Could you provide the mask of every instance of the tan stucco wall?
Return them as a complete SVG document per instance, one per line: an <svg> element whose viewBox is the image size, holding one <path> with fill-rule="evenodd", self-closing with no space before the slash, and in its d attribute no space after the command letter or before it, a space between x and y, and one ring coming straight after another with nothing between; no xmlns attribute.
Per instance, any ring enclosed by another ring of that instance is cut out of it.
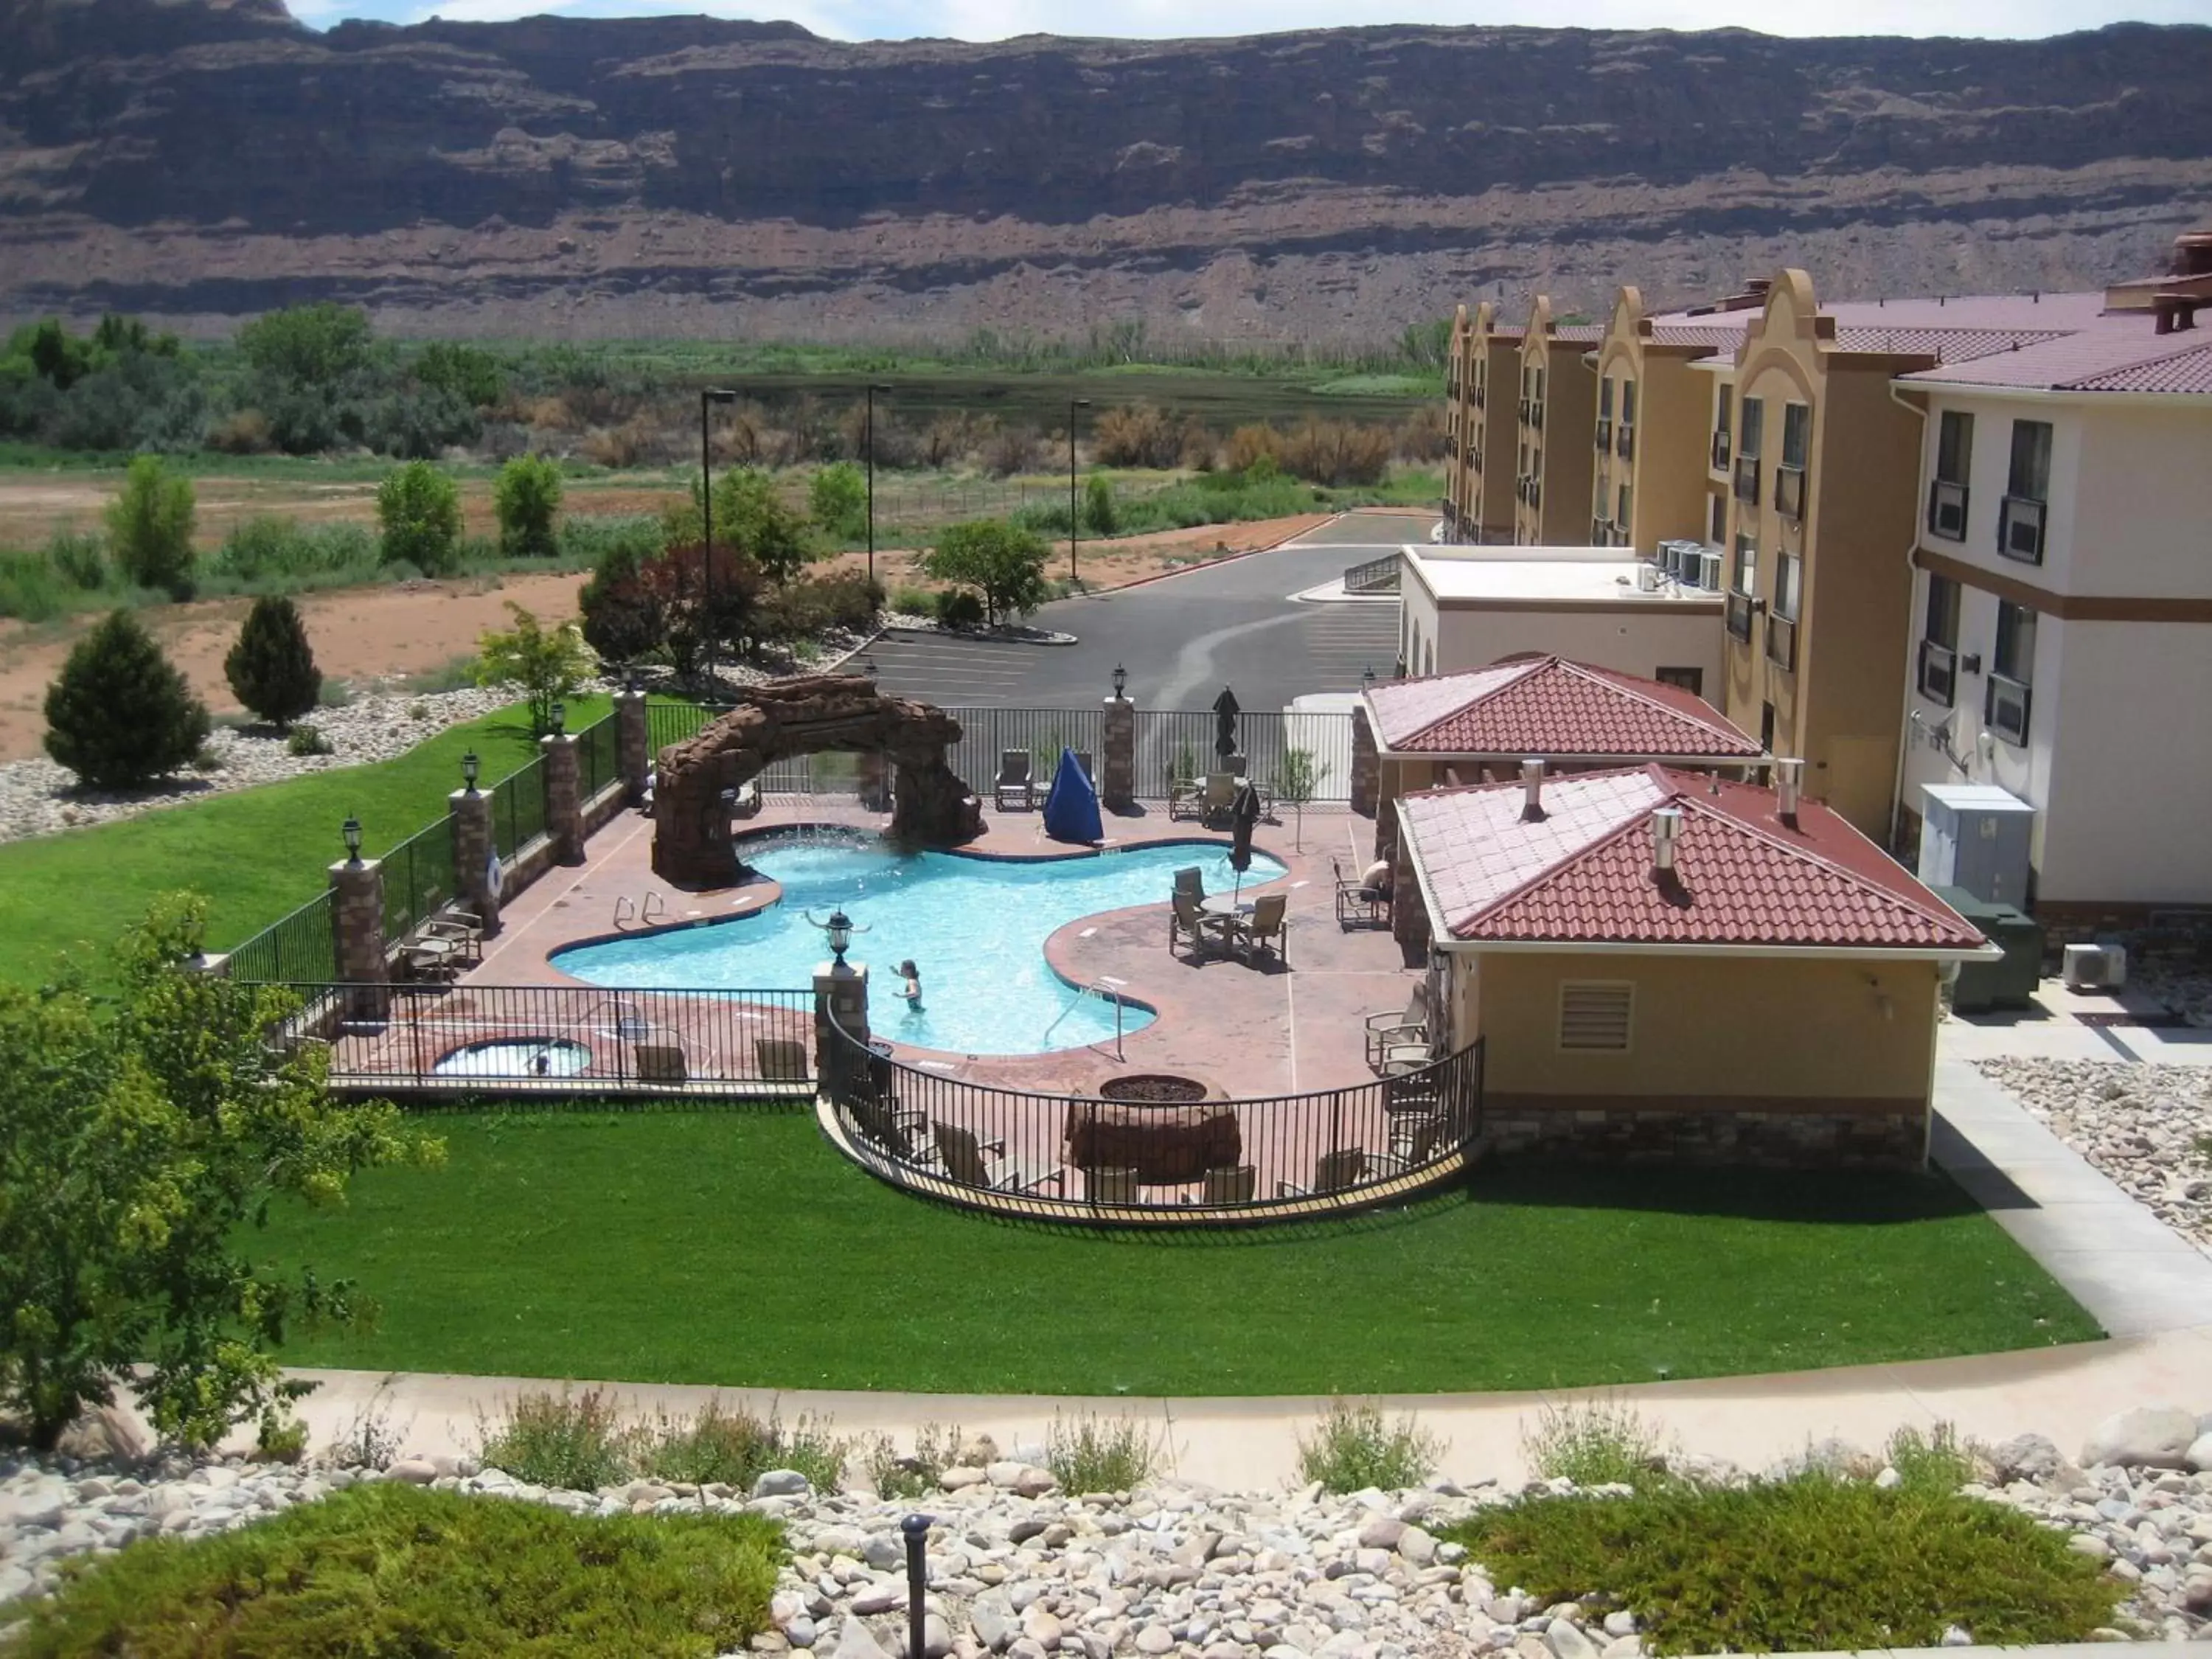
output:
<svg viewBox="0 0 2212 1659"><path fill-rule="evenodd" d="M1586 953L1493 952L1481 957L1478 1030L1455 1030L1456 1044L1480 1034L1486 1039L1485 1090L1505 1095L1927 1100L1934 1055L1938 969L1933 963ZM1626 980L1635 984L1631 1047L1626 1054L1563 1054L1558 1049L1559 988L1565 980ZM1454 951L1455 974L1468 958Z"/></svg>
<svg viewBox="0 0 2212 1659"><path fill-rule="evenodd" d="M1632 459L1598 456L1591 505L1597 509L1596 478L1606 481L1603 518L1616 520L1619 484L1627 483L1631 489L1630 545L1648 557L1663 539L1705 539L1708 526L1707 487L1712 392L1711 375L1691 368L1691 356L1680 349L1652 346L1640 337L1643 311L1632 289L1621 291L1599 355L1599 378L1635 383L1637 405ZM1621 393L1616 383L1613 399L1617 432Z"/></svg>

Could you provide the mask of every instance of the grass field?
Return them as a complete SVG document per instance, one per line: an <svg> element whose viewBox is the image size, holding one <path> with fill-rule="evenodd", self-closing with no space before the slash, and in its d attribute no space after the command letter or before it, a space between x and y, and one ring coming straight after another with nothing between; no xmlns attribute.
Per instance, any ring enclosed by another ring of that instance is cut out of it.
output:
<svg viewBox="0 0 2212 1659"><path fill-rule="evenodd" d="M350 812L362 818L369 856L392 845L446 812L446 796L460 784L460 756L472 746L481 757L485 785L525 764L536 752L526 713L519 706L444 731L396 760L303 776L278 784L222 794L98 827L0 846L0 977L33 983L46 975L59 951L85 942L105 945L161 893L187 887L209 897L211 944L226 949L303 902L327 885L326 866L344 854L338 827ZM609 709L606 698L580 697L570 704L570 729L579 732Z"/></svg>
<svg viewBox="0 0 2212 1659"><path fill-rule="evenodd" d="M1109 1237L968 1217L890 1190L837 1158L806 1115L557 1112L441 1115L450 1162L436 1172L373 1171L356 1181L344 1212L281 1214L254 1247L329 1276L356 1276L386 1307L377 1334L298 1342L287 1362L372 1368L776 1387L1100 1394L1309 1394L1534 1388L1802 1368L2025 1347L2096 1337L2097 1327L1990 1220L1942 1177L1631 1171L1492 1165L1467 1189L1404 1212L1318 1227L1162 1240Z"/></svg>

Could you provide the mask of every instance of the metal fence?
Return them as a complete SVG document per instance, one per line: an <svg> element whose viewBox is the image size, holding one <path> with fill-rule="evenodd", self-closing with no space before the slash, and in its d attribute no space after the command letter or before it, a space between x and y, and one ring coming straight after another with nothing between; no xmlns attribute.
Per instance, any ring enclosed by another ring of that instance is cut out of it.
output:
<svg viewBox="0 0 2212 1659"><path fill-rule="evenodd" d="M431 823L382 854L383 935L387 945L411 933L420 923L454 900L458 893L450 818L442 818Z"/></svg>
<svg viewBox="0 0 2212 1659"><path fill-rule="evenodd" d="M546 834L547 816L544 787L544 764L542 754L493 786L493 832L497 852L503 860L514 859L520 850Z"/></svg>
<svg viewBox="0 0 2212 1659"><path fill-rule="evenodd" d="M589 802L602 790L619 779L619 735L617 718L611 714L575 735L581 801Z"/></svg>
<svg viewBox="0 0 2212 1659"><path fill-rule="evenodd" d="M878 1176L902 1187L1009 1213L1094 1224L1176 1224L1300 1217L1410 1195L1458 1168L1482 1129L1483 1054L1481 1041L1419 1069L1331 1091L1256 1098L1170 1103L1043 1094L982 1085L902 1064L882 1045L863 1046L833 1022L823 1085L850 1151Z"/></svg>
<svg viewBox="0 0 2212 1659"><path fill-rule="evenodd" d="M229 973L234 979L251 982L318 981L337 977L333 894L327 888L299 908L239 945L229 953Z"/></svg>
<svg viewBox="0 0 2212 1659"><path fill-rule="evenodd" d="M1103 709L1093 707L1054 709L954 706L945 711L961 724L963 737L946 752L951 769L980 793L988 793L1006 750L1027 751L1036 775L1047 780L1063 745L1093 757L1094 771L1103 748ZM1349 713L1249 711L1238 714L1232 727L1233 754L1243 757L1245 773L1280 792L1296 750L1304 753L1315 803L1345 802L1350 795L1352 720ZM1139 710L1135 719L1135 796L1140 799L1166 799L1176 777L1200 777L1218 766L1219 721L1212 710ZM848 756L798 757L774 763L757 780L763 793L822 793L850 769ZM648 729L653 751L690 738L726 708L672 703L648 707Z"/></svg>
<svg viewBox="0 0 2212 1659"><path fill-rule="evenodd" d="M458 1096L517 1093L588 1097L643 1093L732 1098L813 1098L814 998L811 990L612 990L597 987L396 983L366 986L325 981L287 984L301 1006L270 1037L285 1047L314 1043L326 1049L330 1082L349 1092Z"/></svg>

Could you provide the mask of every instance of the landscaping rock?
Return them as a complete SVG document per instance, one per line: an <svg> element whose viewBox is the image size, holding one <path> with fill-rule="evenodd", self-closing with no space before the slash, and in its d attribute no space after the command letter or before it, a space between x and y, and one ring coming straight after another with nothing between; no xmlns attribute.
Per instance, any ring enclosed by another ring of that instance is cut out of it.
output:
<svg viewBox="0 0 2212 1659"><path fill-rule="evenodd" d="M2000 1485L2019 1479L2039 1482L2055 1478L2065 1463L2057 1445L2045 1436L2030 1433L2016 1436L1990 1449L1990 1455L1995 1480Z"/></svg>
<svg viewBox="0 0 2212 1659"><path fill-rule="evenodd" d="M427 1459L403 1459L392 1464L386 1472L386 1479L419 1486L428 1486L440 1477L436 1467Z"/></svg>
<svg viewBox="0 0 2212 1659"><path fill-rule="evenodd" d="M761 1474L753 1484L751 1495L755 1498L804 1496L812 1491L811 1484L802 1473L789 1469L770 1469Z"/></svg>
<svg viewBox="0 0 2212 1659"><path fill-rule="evenodd" d="M1600 1649L1578 1626L1564 1617L1553 1617L1543 1631L1543 1644L1553 1659L1600 1659Z"/></svg>
<svg viewBox="0 0 2212 1659"><path fill-rule="evenodd" d="M2199 1434L2188 1448L2185 1456L2185 1462L2191 1469L2201 1473L2212 1471L2212 1431L2207 1431Z"/></svg>
<svg viewBox="0 0 2212 1659"><path fill-rule="evenodd" d="M891 1659L864 1624L858 1618L848 1617L842 1622L831 1659Z"/></svg>
<svg viewBox="0 0 2212 1659"><path fill-rule="evenodd" d="M2081 1461L2091 1469L2100 1466L2180 1468L2188 1467L2188 1453L2198 1435L2194 1414L2172 1407L2141 1407L2116 1414L2096 1425L2085 1443Z"/></svg>

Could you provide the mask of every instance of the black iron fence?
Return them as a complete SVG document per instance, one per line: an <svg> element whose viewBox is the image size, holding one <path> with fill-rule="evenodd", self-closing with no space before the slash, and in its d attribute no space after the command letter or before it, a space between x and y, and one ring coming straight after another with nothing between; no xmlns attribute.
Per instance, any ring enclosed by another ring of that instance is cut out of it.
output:
<svg viewBox="0 0 2212 1659"><path fill-rule="evenodd" d="M333 896L327 888L294 911L231 951L228 970L235 980L257 982L314 982L337 978Z"/></svg>
<svg viewBox="0 0 2212 1659"><path fill-rule="evenodd" d="M581 801L588 803L603 789L619 780L619 735L617 718L611 714L575 735Z"/></svg>
<svg viewBox="0 0 2212 1659"><path fill-rule="evenodd" d="M387 945L406 936L427 919L453 901L458 892L450 821L440 818L382 854L383 935Z"/></svg>
<svg viewBox="0 0 2212 1659"><path fill-rule="evenodd" d="M544 764L542 754L492 787L494 841L501 860L508 860L546 833L547 815L544 787Z"/></svg>
<svg viewBox="0 0 2212 1659"><path fill-rule="evenodd" d="M863 1045L833 1024L822 1085L848 1148L863 1165L892 1184L1012 1214L1099 1224L1287 1218L1411 1195L1458 1168L1482 1129L1483 1050L1480 1042L1418 1068L1340 1089L1250 1099L1175 1099L1174 1079L1144 1079L1139 1100L1046 1094L980 1084L902 1064L882 1045Z"/></svg>
<svg viewBox="0 0 2212 1659"><path fill-rule="evenodd" d="M582 986L499 986L403 982L366 986L324 981L285 984L300 1006L270 1036L286 1046L318 1045L326 1052L330 1083L348 1092L411 1095L551 1094L579 1097L641 1093L723 1098L814 1098L814 998L811 990L618 990Z"/></svg>

